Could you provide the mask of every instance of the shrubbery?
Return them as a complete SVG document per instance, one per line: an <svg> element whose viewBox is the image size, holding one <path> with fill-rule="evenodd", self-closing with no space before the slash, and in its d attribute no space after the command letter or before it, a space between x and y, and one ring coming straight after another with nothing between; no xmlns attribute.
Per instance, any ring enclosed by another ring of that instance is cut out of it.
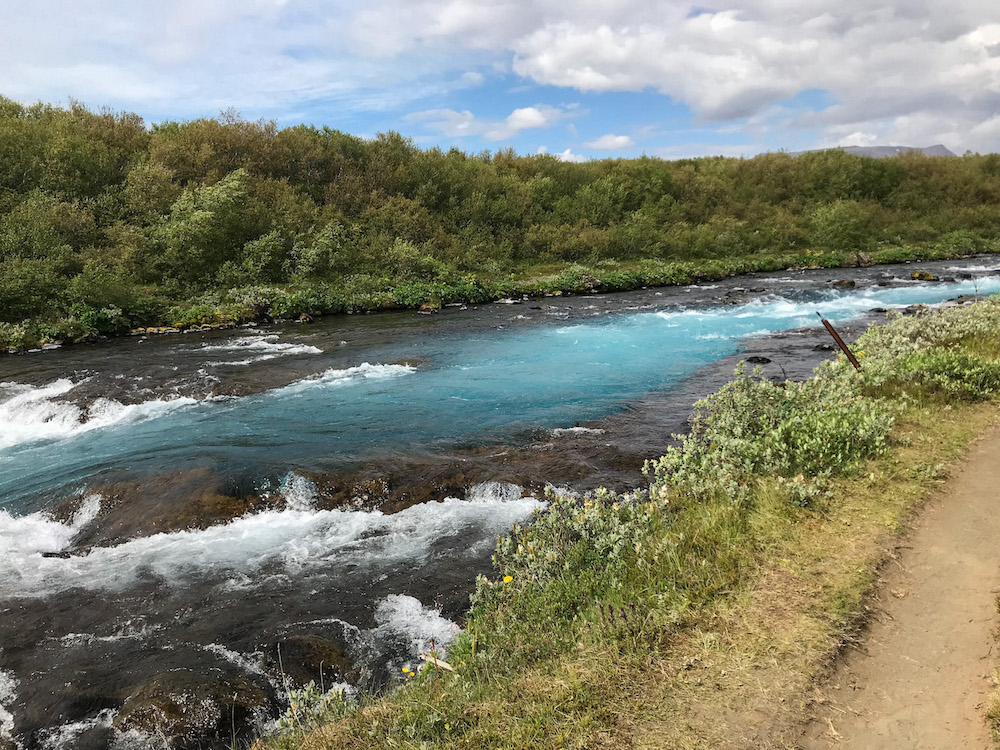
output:
<svg viewBox="0 0 1000 750"><path fill-rule="evenodd" d="M932 158L915 155L876 160L835 151L804 155L766 154L750 159L703 158L671 162L647 158L567 164L552 156L424 151L393 132L366 141L331 129L243 122L230 117L146 126L133 114L91 113L82 107L24 106L0 97L0 321L59 330L63 321L81 323L94 334L114 334L134 325L182 325L198 320L256 319L271 314L284 317L424 304L432 299L479 302L511 294L619 290L804 265L833 266L854 262L861 249L878 262L995 251L1000 223L1000 181L990 157ZM276 288L265 307L225 308L241 288ZM208 296L219 299L220 310L188 314Z"/></svg>

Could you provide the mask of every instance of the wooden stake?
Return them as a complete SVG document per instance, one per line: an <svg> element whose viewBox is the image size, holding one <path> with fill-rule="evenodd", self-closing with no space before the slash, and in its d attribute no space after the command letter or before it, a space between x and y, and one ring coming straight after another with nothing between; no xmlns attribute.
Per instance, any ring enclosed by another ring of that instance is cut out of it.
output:
<svg viewBox="0 0 1000 750"><path fill-rule="evenodd" d="M818 311L816 316L820 317L821 321L826 329L831 335L840 348L858 372L861 373L862 369L859 362L846 344L830 323L829 321L823 318Z"/></svg>

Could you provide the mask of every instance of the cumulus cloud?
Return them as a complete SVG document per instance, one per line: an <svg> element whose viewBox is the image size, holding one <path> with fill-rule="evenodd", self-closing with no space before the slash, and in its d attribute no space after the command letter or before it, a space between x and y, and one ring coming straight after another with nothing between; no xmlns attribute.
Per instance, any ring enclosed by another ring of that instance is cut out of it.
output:
<svg viewBox="0 0 1000 750"><path fill-rule="evenodd" d="M587 157L573 153L569 147L562 152L554 154L555 157L561 161L577 163L581 163L587 161Z"/></svg>
<svg viewBox="0 0 1000 750"><path fill-rule="evenodd" d="M634 142L631 137L623 135L606 134L596 139L585 143L584 145L591 149L608 151L624 149L633 146Z"/></svg>
<svg viewBox="0 0 1000 750"><path fill-rule="evenodd" d="M525 130L547 128L572 114L572 110L540 105L514 109L504 120L496 121L479 119L468 110L460 112L449 109L437 109L421 111L409 114L404 118L407 122L423 124L425 128L451 138L470 136L480 136L490 141L506 140Z"/></svg>
<svg viewBox="0 0 1000 750"><path fill-rule="evenodd" d="M672 0L590 0L569 4L559 0L370 0L362 6L343 0L181 0L171 3L121 3L114 0L37 0L31 3L8 3L0 36L0 92L22 99L63 100L67 96L143 109L212 108L233 104L244 110L282 109L309 100L337 101L338 106L357 110L398 109L417 99L481 84L488 75L513 74L533 83L590 92L652 92L688 106L698 120L713 128L734 125L755 138L766 128L817 134L819 145L835 144L850 136L915 146L940 141L954 148L999 149L995 119L1000 107L1000 19L995 0L889 0L876 4L859 0L724 0L707 10L695 3ZM435 120L454 133L482 127L481 136L500 140L530 127L548 128L552 119L537 105L486 126L462 111L450 110ZM786 104L809 91L827 92L824 104Z"/></svg>
<svg viewBox="0 0 1000 750"><path fill-rule="evenodd" d="M433 42L473 50L509 52L512 71L540 84L568 87L584 92L652 90L686 104L704 123L723 123L758 117L767 109L810 90L826 91L838 105L820 107L814 117L787 121L787 126L820 131L820 140L832 142L855 133L867 133L880 140L920 143L951 138L982 148L997 148L996 136L982 127L1000 107L1000 26L994 0L959 0L949 3L891 0L874 6L863 0L783 0L730 0L707 11L691 3L621 0L617 2L567 4L553 0L512 1L487 5L471 0L425 0L414 4L406 0L381 0L366 12L392 18L399 7L417 5L405 32L393 35L396 52Z"/></svg>

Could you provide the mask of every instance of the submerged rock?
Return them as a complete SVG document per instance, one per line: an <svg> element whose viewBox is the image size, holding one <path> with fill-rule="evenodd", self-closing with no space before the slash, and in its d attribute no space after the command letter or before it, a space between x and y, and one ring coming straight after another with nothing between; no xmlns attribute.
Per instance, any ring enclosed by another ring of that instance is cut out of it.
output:
<svg viewBox="0 0 1000 750"><path fill-rule="evenodd" d="M208 469L200 468L176 473L155 475L141 479L94 487L91 492L101 496L100 509L95 519L84 527L73 541L74 552L97 546L112 546L136 538L158 533L207 528L254 511L277 506L281 499L238 492L220 475ZM72 518L86 500L87 495L76 495L62 502L51 511L52 518L65 522Z"/></svg>
<svg viewBox="0 0 1000 750"><path fill-rule="evenodd" d="M856 287L856 281L849 279L842 279L834 282L833 285L836 288L852 288Z"/></svg>
<svg viewBox="0 0 1000 750"><path fill-rule="evenodd" d="M171 746L177 748L200 747L217 744L221 740L228 747L234 732L239 736L238 728L252 726L255 718L262 717L272 709L271 701L266 692L248 679L211 673L200 674L188 669L177 669L153 675L129 695L114 720L114 727L121 731L133 730L148 735L170 738Z"/></svg>
<svg viewBox="0 0 1000 750"><path fill-rule="evenodd" d="M328 685L334 682L358 683L361 675L348 653L348 647L343 637L338 639L312 633L293 635L280 642L281 658L279 668L282 672L283 677L293 685L304 685L313 680L316 684Z"/></svg>

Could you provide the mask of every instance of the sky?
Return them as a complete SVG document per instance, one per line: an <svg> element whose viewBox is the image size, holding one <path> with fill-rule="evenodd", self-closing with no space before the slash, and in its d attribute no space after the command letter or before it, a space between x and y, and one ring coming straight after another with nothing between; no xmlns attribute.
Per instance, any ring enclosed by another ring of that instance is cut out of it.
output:
<svg viewBox="0 0 1000 750"><path fill-rule="evenodd" d="M472 153L510 148L521 154L547 152L567 160L648 155L670 159L704 155L751 156L761 152L852 145L946 146L957 153L1000 151L1000 3L995 0L722 0L718 3L638 0L199 0L0 0L0 94L21 102L82 103L91 108L136 112L149 123L212 117L233 109L246 119L326 126L365 137L394 129L423 147L457 148Z"/></svg>

